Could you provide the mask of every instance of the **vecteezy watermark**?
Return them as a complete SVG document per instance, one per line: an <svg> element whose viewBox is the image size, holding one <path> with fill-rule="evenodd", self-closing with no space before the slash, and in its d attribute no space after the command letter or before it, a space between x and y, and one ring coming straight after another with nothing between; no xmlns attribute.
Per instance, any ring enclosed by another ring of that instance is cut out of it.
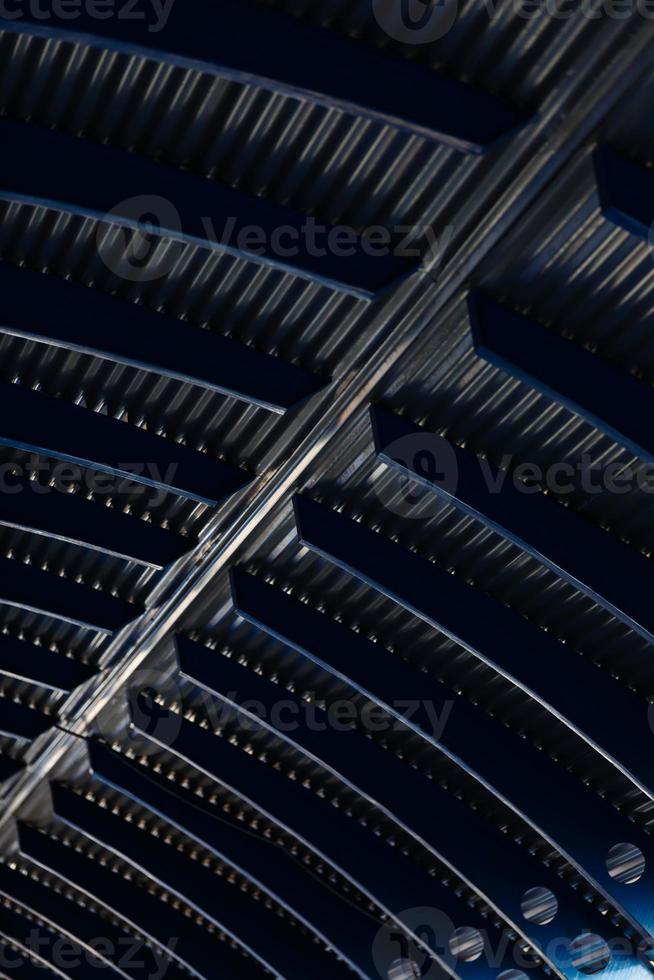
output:
<svg viewBox="0 0 654 980"><path fill-rule="evenodd" d="M627 960L650 959L649 944L643 940L637 943L621 935L608 940L588 931L575 936L549 933L538 949L526 944L508 928L499 930L455 925L446 913L436 908L418 907L405 910L384 923L375 936L372 948L373 960L381 980L435 980L443 975L440 963L444 963L456 973L458 964L478 961L491 971L499 971L498 980L526 980L531 970L542 969L542 959L587 975L599 972L611 962L617 966Z"/></svg>
<svg viewBox="0 0 654 980"><path fill-rule="evenodd" d="M55 21L63 21L67 25L83 16L100 21L112 19L141 22L146 24L148 32L157 33L163 30L167 25L175 0L0 0L0 18L11 21L16 21L26 18L42 22Z"/></svg>
<svg viewBox="0 0 654 980"><path fill-rule="evenodd" d="M602 466L587 453L582 453L577 459L544 463L517 460L510 454L503 454L498 468L484 458L470 453L471 467L478 467L479 479L474 482L491 495L499 494L509 487L523 494L536 494L547 491L560 498L579 492L593 497L601 494L624 495L635 492L654 495L654 464L642 463L637 466L614 462ZM436 515L441 509L442 499L456 496L460 477L457 450L451 442L433 433L417 432L398 438L383 449L382 459L390 465L382 472L375 473L374 488L379 498L387 509L399 516L427 519ZM472 469L467 469L466 479L472 479Z"/></svg>
<svg viewBox="0 0 654 980"><path fill-rule="evenodd" d="M384 980L435 980L443 976L443 971L426 950L430 950L443 958L450 958L454 964L454 958L448 955L448 942L455 930L454 924L448 915L441 910L431 907L417 907L402 911L397 917L398 921L388 920L378 931L372 944L372 958L380 977Z"/></svg>
<svg viewBox="0 0 654 980"><path fill-rule="evenodd" d="M21 944L27 951L37 957L45 954L49 963L60 971L80 970L89 972L105 966L93 954L110 961L121 971L136 972L145 980L163 980L170 966L170 958L155 948L134 937L122 936L115 940L100 936L92 939L84 946L71 939L60 937L54 940L33 928ZM10 975L24 965L32 966L33 962L20 951L0 944L0 968ZM171 938L164 947L172 954L177 946L178 938Z"/></svg>
<svg viewBox="0 0 654 980"><path fill-rule="evenodd" d="M322 224L310 215L297 224L288 223L265 227L255 224L245 224L236 216L227 216L219 224L210 216L199 216L198 221L202 233L187 234L178 211L168 199L154 195L139 195L117 203L105 216L97 231L96 241L100 258L115 275L129 282L149 282L165 277L175 266L187 241L226 251L234 255L290 266L300 256L316 259L328 257L349 258L362 254L374 258L390 256L422 263L423 268L432 273L437 270L454 231L453 226L445 226L439 235L431 225L395 225L389 228L379 224L357 229L346 224L332 225Z"/></svg>
<svg viewBox="0 0 654 980"><path fill-rule="evenodd" d="M285 697L282 690L279 698L266 702L240 694L236 691L225 691L219 698L200 691L193 703L193 711L202 717L208 730L219 734L230 724L245 733L260 731L264 726L282 735L290 735L301 730L322 733L328 731L349 732L356 728L367 734L380 735L412 728L437 741L441 739L456 703L454 698L436 702L426 699L395 699L387 704L363 703L359 705L346 698L335 699L328 704L307 691L303 697ZM182 713L183 698L178 678L152 668L142 668L130 680L128 701L134 726L147 735L171 743L177 735L183 722ZM99 731L109 738L114 720L112 711L106 713L107 721L99 723ZM115 705L120 706L125 696L118 693Z"/></svg>
<svg viewBox="0 0 654 980"><path fill-rule="evenodd" d="M181 702L179 676L155 668L143 667L134 672L129 679L127 691L122 689L114 694L95 720L95 732L108 741L112 740L119 729L125 737L141 746L143 734L154 741L170 745L174 743L181 730L184 720L180 712ZM127 714L130 722L126 732L123 723Z"/></svg>
<svg viewBox="0 0 654 980"><path fill-rule="evenodd" d="M458 15L458 0L373 0L373 12L378 23L388 36L401 43L418 45L432 43L447 34L454 24Z"/></svg>
<svg viewBox="0 0 654 980"><path fill-rule="evenodd" d="M303 254L317 259L330 255L349 259L359 252L371 257L395 256L400 258L419 259L422 251L414 244L420 238L425 240L432 254L439 254L443 241L448 242L454 229L448 225L440 240L430 225L395 225L390 228L381 225L369 226L362 230L343 224L333 226L322 224L309 215L301 226L282 224L269 230L257 225L240 225L236 217L230 216L219 230L208 216L201 219L207 241L260 257L268 255L281 259L291 259Z"/></svg>
<svg viewBox="0 0 654 980"><path fill-rule="evenodd" d="M97 497L122 497L132 499L148 494L148 508L158 507L166 498L167 492L163 487L171 485L178 467L177 463L168 464L164 473L158 463L149 462L128 462L116 464L120 474L88 469L70 462L45 460L32 453L25 462L11 461L0 463L0 496L31 492L38 495L45 495L53 491L68 492L76 490L86 495L90 493Z"/></svg>
<svg viewBox="0 0 654 980"><path fill-rule="evenodd" d="M490 22L508 16L529 22L542 16L557 21L567 21L574 17L592 20L604 19L624 20L634 16L654 21L654 0L479 0L478 8L485 12ZM458 15L458 0L373 0L373 9L376 21L388 36L401 43L416 45L432 43L447 34L454 25Z"/></svg>
<svg viewBox="0 0 654 980"><path fill-rule="evenodd" d="M220 731L228 718L237 718L239 730L255 731L265 724L281 734L291 734L301 729L318 732L332 731L349 732L355 725L367 733L378 734L398 731L408 726L418 726L421 731L437 740L441 738L454 706L454 698L438 704L430 700L396 699L386 707L369 702L360 707L348 699L337 699L327 705L325 701L307 695L307 700L281 697L272 703L266 704L256 699L239 697L236 691L226 693L220 702L210 698L203 699L202 712L213 729Z"/></svg>
<svg viewBox="0 0 654 980"><path fill-rule="evenodd" d="M120 278L129 282L147 283L166 277L175 266L184 248L181 217L170 201L158 195L140 195L118 202L104 217L110 226L99 224L96 239L99 256L107 268Z"/></svg>

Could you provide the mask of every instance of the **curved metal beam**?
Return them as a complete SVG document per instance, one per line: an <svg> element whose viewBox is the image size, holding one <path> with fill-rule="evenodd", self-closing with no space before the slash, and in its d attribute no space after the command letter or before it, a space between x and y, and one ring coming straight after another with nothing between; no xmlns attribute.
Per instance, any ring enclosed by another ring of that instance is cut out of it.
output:
<svg viewBox="0 0 654 980"><path fill-rule="evenodd" d="M137 617L143 611L140 607L91 587L24 564L16 560L0 558L0 605L8 605L56 618L74 625L108 634L115 632Z"/></svg>
<svg viewBox="0 0 654 980"><path fill-rule="evenodd" d="M95 673L94 669L74 659L49 651L47 647L35 645L8 635L0 635L0 673L18 681L37 685L48 689L53 692L69 692L86 681Z"/></svg>
<svg viewBox="0 0 654 980"><path fill-rule="evenodd" d="M132 725L143 737L173 753L194 768L206 774L285 830L334 868L387 914L399 928L430 953L443 970L453 969L462 980L493 980L497 970L510 969L514 962L509 948L498 939L498 949L493 950L487 922L479 912L464 905L454 892L426 874L408 859L378 839L339 809L330 806L312 792L222 738L180 718L174 732L162 725L155 725L152 733L140 728L132 713ZM484 940L484 952L471 962L459 960L454 967L447 946L447 937L436 935L425 937L414 931L415 924L403 918L405 913L419 906L437 909L455 925L477 927Z"/></svg>
<svg viewBox="0 0 654 980"><path fill-rule="evenodd" d="M5 480L0 497L0 525L61 541L160 570L192 549L193 541L121 511L95 504L76 494L56 491L33 480Z"/></svg>
<svg viewBox="0 0 654 980"><path fill-rule="evenodd" d="M26 875L10 870L4 865L0 865L0 893L25 908L32 917L43 922L48 930L59 934L77 944L85 956L97 957L110 972L111 977L119 976L128 979L136 974L134 969L129 969L129 963L123 968L115 959L120 959L121 941L125 951L124 934L109 922L95 915L88 910L65 899L50 888L36 882ZM104 944L103 955L99 956L93 942L101 939ZM118 955L111 957L105 952L108 942ZM155 965L154 959L148 956L152 963L142 963L145 970ZM140 951L141 957L149 952L144 946ZM149 969L149 974L154 976L154 970Z"/></svg>
<svg viewBox="0 0 654 980"><path fill-rule="evenodd" d="M654 643L654 610L650 599L654 588L654 564L632 548L540 492L524 488L507 473L495 470L490 464L442 437L430 432L376 405L371 412L377 455L388 465L403 472L460 510L480 521L538 560L649 641ZM419 435L421 451L430 455L430 475L421 474L416 454L402 455L401 440L406 439L407 448ZM443 464L453 467L453 473L443 474Z"/></svg>
<svg viewBox="0 0 654 980"><path fill-rule="evenodd" d="M0 332L129 365L192 384L201 386L280 414L315 393L329 381L277 357L270 356L214 332L184 323L164 314L79 284L0 262L0 294L3 298L0 313Z"/></svg>
<svg viewBox="0 0 654 980"><path fill-rule="evenodd" d="M74 20L60 19L38 20L26 9L19 20L0 20L3 30L82 42L120 52L154 58L165 63L216 75L244 84L255 85L298 101L316 103L402 129L410 134L430 138L467 152L481 153L523 123L527 117L500 98L402 58L382 54L371 45L361 43L279 11L270 10L245 0L215 0L209 5L201 0L186 0L183 7L167 3L167 19L142 17L98 19L81 8ZM443 4L444 33L456 17L456 5ZM442 16L437 8L432 15Z"/></svg>
<svg viewBox="0 0 654 980"><path fill-rule="evenodd" d="M375 968L372 956L373 940L380 925L351 904L345 908L342 902L326 885L285 854L281 848L218 818L215 809L197 798L190 799L174 783L153 772L145 772L99 743L91 741L88 746L90 761L94 778L155 815L184 834L189 840L211 851L217 859L230 865L317 935L329 947L337 951L355 973L364 980L375 975Z"/></svg>
<svg viewBox="0 0 654 980"><path fill-rule="evenodd" d="M402 828L471 885L565 977L578 980L578 970L572 965L570 953L561 940L561 920L570 931L570 940L585 931L601 934L607 923L596 910L567 887L561 887L561 879L533 855L509 841L494 825L452 794L387 752L382 755L382 749L353 729L333 728L326 712L313 705L311 721L303 699L280 688L229 658L223 657L182 637L177 638L181 675L195 683L247 722L247 732L260 725L314 760ZM547 887L558 900L558 912L551 922L533 925L523 917L521 902L524 894L534 886ZM281 720L276 709L282 702L292 714L292 725ZM634 973L646 977L649 971L633 956L630 961Z"/></svg>
<svg viewBox="0 0 654 980"><path fill-rule="evenodd" d="M311 282L369 300L416 270L417 264L392 249L392 244L370 247L349 228L347 236L298 212L205 178L117 148L91 142L32 124L0 117L0 200L15 201L65 212L140 231L140 246L147 242L151 251L162 240L193 244L305 278ZM127 272L137 279L148 261L101 249L101 254L107 264L133 261ZM177 258L173 252L170 265L156 270L163 276ZM160 355L170 364L173 352L164 350ZM200 347L210 346L206 338Z"/></svg>
<svg viewBox="0 0 654 980"><path fill-rule="evenodd" d="M55 816L106 850L133 865L172 896L182 901L245 949L252 958L276 977L299 977L305 973L322 980L333 980L333 966L318 947L296 930L291 932L283 921L276 921L273 912L199 863L192 861L174 847L137 828L122 817L99 807L62 785L55 783L51 787Z"/></svg>
<svg viewBox="0 0 654 980"><path fill-rule="evenodd" d="M603 671L485 593L375 532L306 497L296 496L294 502L298 533L303 544L387 596L432 627L440 631L537 700L646 793L654 797L654 756L642 750L653 738L647 704ZM607 726L606 717L620 720Z"/></svg>
<svg viewBox="0 0 654 980"><path fill-rule="evenodd" d="M111 975L116 976L115 972L109 964L91 950L86 950L86 962L82 962L80 957L62 957L62 962L56 963L57 955L52 947L61 942L61 936L43 924L37 925L16 911L0 905L0 935L9 938L20 950L25 952L28 959L39 965L41 975L47 976L48 972L66 980L88 980L89 971L105 971L109 968Z"/></svg>
<svg viewBox="0 0 654 980"><path fill-rule="evenodd" d="M654 405L654 396L650 386L538 323L498 303L481 292L469 295L468 306L475 349L478 356L496 366L582 417L594 427L648 462L654 461L654 439L649 423Z"/></svg>
<svg viewBox="0 0 654 980"><path fill-rule="evenodd" d="M37 454L42 454L105 473L122 479L191 498L207 504L213 505L245 486L251 479L244 471L114 418L15 384L0 384L0 444L16 447Z"/></svg>
<svg viewBox="0 0 654 980"><path fill-rule="evenodd" d="M146 936L150 942L170 951L171 956L194 975L203 978L211 975L215 967L217 950L215 940L205 931L144 890L136 887L108 869L54 840L27 824L18 823L20 853L44 872L60 879L64 884L106 908L111 914L128 923L130 929ZM226 943L219 947L221 952L221 974L228 980L260 980L260 969L255 969L244 959L235 955Z"/></svg>
<svg viewBox="0 0 654 980"><path fill-rule="evenodd" d="M455 694L451 688L406 663L401 658L296 599L236 568L231 571L233 597L237 613L377 705L381 710L449 757L543 836L631 921L637 930L654 934L654 908L650 899L654 886L654 841L641 828L622 817L608 800L599 796L572 773L477 706ZM647 863L641 880L625 886L610 877L605 862L610 849L626 839L640 849ZM592 836L584 831L592 825ZM574 812L574 822L566 817Z"/></svg>

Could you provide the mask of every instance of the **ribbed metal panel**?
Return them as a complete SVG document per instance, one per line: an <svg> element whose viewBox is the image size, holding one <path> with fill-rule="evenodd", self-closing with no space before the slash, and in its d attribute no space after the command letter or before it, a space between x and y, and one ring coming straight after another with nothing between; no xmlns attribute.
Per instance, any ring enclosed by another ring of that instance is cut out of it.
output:
<svg viewBox="0 0 654 980"><path fill-rule="evenodd" d="M116 264L128 240L115 215L89 216L68 200L34 203L0 185L1 261L173 318L190 339L198 327L316 376L315 394L279 414L157 370L4 331L0 295L0 385L19 385L25 405L78 406L56 452L116 419L116 440L159 437L163 453L234 480L212 507L191 485L99 493L88 482L104 461L104 445L91 446L74 495L86 518L54 534L36 491L18 520L0 512L0 708L0 973L9 976L144 976L163 966L170 976L408 978L413 975L508 980L508 969L575 980L587 970L575 939L589 933L613 944L604 976L638 978L651 972L653 875L650 699L654 696L647 625L611 605L618 590L575 581L578 566L563 568L480 511L473 517L453 498L405 478L373 432L371 404L511 473L521 464L645 467L611 426L556 397L557 363L546 364L548 391L475 347L468 299L476 289L639 384L646 404L652 379L650 242L618 225L600 195L592 157L598 144L613 147L646 174L651 161L652 28L645 18L588 17L578 6L562 21L542 10L529 21L501 2L493 19L481 3L463 0L452 29L432 45L401 44L379 26L394 6L366 2L269 0L259 15L294 16L335 48L347 37L363 57L377 47L393 64L417 66L504 100L526 118L520 127L477 155L306 91L297 96L270 79L236 79L218 64L181 65L167 52L138 53L57 27L5 21L0 42L0 115L71 136L71 145L109 146L129 165L144 158L333 225L409 227L421 266L390 289L368 301L324 282L163 234L140 277L124 278ZM652 561L651 505L646 491L589 494L578 472L570 492L547 492L551 507L597 532L598 552ZM318 712L345 701L352 709L348 731L285 730L272 715L253 720L250 699ZM393 703L407 693L452 712L437 732ZM13 445L0 426L0 464L25 467L40 435ZM58 960L56 939L74 941L85 956L81 966ZM119 941L140 943L143 967L120 960ZM108 548L104 510L127 521ZM375 731L365 721L372 706L389 724ZM45 465L33 488L46 490L51 471ZM147 540L145 529L169 532L170 539ZM162 277L154 266L173 254Z"/></svg>

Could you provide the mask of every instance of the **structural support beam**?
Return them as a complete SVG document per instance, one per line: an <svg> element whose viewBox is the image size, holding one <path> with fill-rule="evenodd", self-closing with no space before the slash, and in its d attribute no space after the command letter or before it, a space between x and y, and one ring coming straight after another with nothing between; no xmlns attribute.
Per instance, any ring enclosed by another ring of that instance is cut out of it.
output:
<svg viewBox="0 0 654 980"><path fill-rule="evenodd" d="M112 475L121 479L178 494L212 505L245 486L250 479L244 471L118 420L15 384L0 384L0 445L6 445L41 454ZM106 488L106 480L100 484Z"/></svg>
<svg viewBox="0 0 654 980"><path fill-rule="evenodd" d="M597 147L593 155L593 160L600 204L604 216L611 222L639 237L647 239L650 234L654 218L654 178L650 170L635 163L609 145L603 144Z"/></svg>
<svg viewBox="0 0 654 980"><path fill-rule="evenodd" d="M510 473L497 471L486 461L481 461L472 453L380 407L371 410L377 454L385 463L403 472L447 501L500 534L544 564L556 574L584 593L650 642L654 642L654 609L650 598L654 590L654 564L615 537L514 478ZM429 477L424 474L417 448L419 443L421 452L430 455Z"/></svg>
<svg viewBox="0 0 654 980"><path fill-rule="evenodd" d="M440 631L537 700L650 795L654 795L654 760L641 749L652 739L647 703L588 661L493 598L375 532L306 497L294 497L298 530L302 543L387 596L432 627ZM615 723L606 725L609 716Z"/></svg>
<svg viewBox="0 0 654 980"><path fill-rule="evenodd" d="M174 725L157 724L152 734L138 727L136 713L133 709L133 725L144 737L171 751L191 766L209 775L230 792L234 793L293 836L335 869L389 915L399 927L412 934L412 924L404 915L405 911L421 906L438 908L445 918L457 926L467 925L486 931L483 917L463 904L453 892L426 874L396 849L390 848L339 809L332 807L308 789L233 745L228 741L182 719ZM455 961L456 973L464 980L492 980L497 969L508 968L512 961L510 948L501 951L502 962L492 966L491 938L486 934L485 943L489 944L484 955L472 962ZM413 932L414 940L424 943L437 963L446 971L455 965L448 951L448 935L421 936Z"/></svg>
<svg viewBox="0 0 654 980"><path fill-rule="evenodd" d="M108 266L135 278L167 274L178 257L174 250L152 260L156 247L164 241L193 244L296 275L318 284L368 300L415 270L416 264L380 243L366 244L351 230L333 229L290 209L194 174L103 144L97 144L35 125L6 118L0 120L0 200L17 201L104 221L139 232L139 252L149 253L152 265L124 250L125 243L115 252L110 244L99 243L100 255ZM192 354L181 356L178 369L184 369L184 357L192 362ZM164 349L161 356L170 361L170 350Z"/></svg>
<svg viewBox="0 0 654 980"><path fill-rule="evenodd" d="M534 926L523 918L521 900L536 880L558 897L558 913L575 936L585 930L600 931L604 928L603 918L580 897L561 885L561 880L538 860L508 838L485 817L405 763L353 729L336 728L328 712L315 705L309 709L301 697L283 690L286 715L293 718L291 725L279 715L280 690L276 685L236 662L178 636L178 658L183 677L194 682L215 697L221 709L232 709L248 733L260 726L310 758L393 821L478 890L544 954L564 977L579 980L566 945L560 942L560 919ZM634 957L633 967L645 976L645 970Z"/></svg>
<svg viewBox="0 0 654 980"><path fill-rule="evenodd" d="M115 633L143 611L140 607L91 587L24 564L16 560L0 559L0 605L12 606L65 621L74 625L105 633Z"/></svg>
<svg viewBox="0 0 654 980"><path fill-rule="evenodd" d="M18 980L61 980L61 974L53 972L48 966L46 962L39 958L31 958L28 950L0 933L0 945L4 962L11 964L11 974L0 974L4 980L13 980L14 976Z"/></svg>
<svg viewBox="0 0 654 980"><path fill-rule="evenodd" d="M333 980L333 966L322 950L296 931L286 934L288 930L265 905L227 882L224 877L217 877L212 869L190 860L187 855L117 815L86 800L65 786L55 784L51 786L55 815L118 857L137 867L172 896L179 899L245 949L263 968L280 977L299 977L304 974L324 980Z"/></svg>
<svg viewBox="0 0 654 980"><path fill-rule="evenodd" d="M238 569L232 570L232 592L238 614L296 652L378 707L394 725L397 721L449 757L529 823L586 876L591 875L598 890L605 893L616 907L621 908L641 932L654 933L654 908L648 899L654 888L654 843L651 837L620 815L607 799L599 797L577 777L530 743L444 684L406 663L403 659L293 597ZM647 863L641 879L626 888L609 876L605 861L610 849L627 838L641 850ZM576 816L575 821L561 820L561 799ZM578 829L593 825L592 837ZM521 779L515 780L515 771L522 773Z"/></svg>
<svg viewBox="0 0 654 980"><path fill-rule="evenodd" d="M366 979L374 972L372 949L377 925L351 905L344 916L342 903L333 892L278 848L224 820L217 821L214 808L199 798L190 796L163 776L151 771L147 773L97 742L89 742L89 755L94 777L136 804L147 808L201 847L211 850L217 859L232 866L320 937L326 945L337 951L355 973Z"/></svg>
<svg viewBox="0 0 654 980"><path fill-rule="evenodd" d="M40 977L46 980L88 980L90 970L99 971L101 976L106 976L107 964L89 950L87 963L82 963L81 958L75 959L71 956L66 970L62 970L56 947L60 937L50 929L34 922L26 916L11 908L0 904L0 944L5 940L15 946L15 953L5 952L5 962L12 965L6 972L12 977L16 976L28 978ZM115 972L111 971L109 975L115 977Z"/></svg>
<svg viewBox="0 0 654 980"><path fill-rule="evenodd" d="M0 635L0 674L10 677L18 681L37 685L53 692L68 692L88 680L95 673L92 669L77 661L57 653L53 653L43 646L38 646L7 635Z"/></svg>
<svg viewBox="0 0 654 980"><path fill-rule="evenodd" d="M144 934L149 944L170 950L171 956L186 969L201 976L211 976L215 968L217 952L215 939L205 930L174 910L160 899L105 867L27 824L18 823L20 853L43 873L57 876L65 886L76 891L86 899L103 905L111 915L128 923L130 930ZM262 971L233 952L226 943L219 947L220 954L221 976L228 980L259 980ZM177 978L182 971L174 968L173 976Z"/></svg>
<svg viewBox="0 0 654 980"><path fill-rule="evenodd" d="M75 946L84 957L95 950L102 949L105 967L110 969L109 977L118 976L138 980L145 976L155 977L164 965L175 980L182 980L183 974L161 956L157 958L145 944L132 939L105 918L101 918L88 909L28 876L5 866L0 866L0 893L23 906L32 917L43 922L48 929L59 933Z"/></svg>
<svg viewBox="0 0 654 980"><path fill-rule="evenodd" d="M61 492L35 481L4 478L4 490L0 495L0 525L65 542L144 565L159 570L178 559L193 547L192 540L120 511L87 501L77 494Z"/></svg>
<svg viewBox="0 0 654 980"><path fill-rule="evenodd" d="M209 330L199 328L103 292L52 276L0 262L0 332L129 365L213 390L278 413L282 413L319 390L327 381L279 358L267 355Z"/></svg>
<svg viewBox="0 0 654 980"><path fill-rule="evenodd" d="M84 980L97 971L102 971L101 975L112 980L127 976L122 971L114 967L104 955L99 955L92 945L81 943L71 935L63 935L51 922L43 921L41 916L23 903L18 896L24 889L19 882L16 890L4 891L4 897L22 908L17 910L0 907L0 929L4 934L17 939L20 945L37 953L42 964L51 964L56 970L56 976L75 980ZM0 868L0 881L13 883L20 876ZM104 930L97 921L95 942L104 938ZM61 904L61 899L50 894L50 904ZM100 949L106 948L106 944L100 943ZM13 968L8 972L13 976ZM103 936L97 935L102 930ZM39 925L35 926L35 918ZM61 955L62 947L65 952Z"/></svg>
<svg viewBox="0 0 654 980"><path fill-rule="evenodd" d="M534 321L515 312L480 293L473 293L468 302L475 349L480 357L576 413L617 442L623 444L636 455L650 462L654 461L654 437L649 421L654 409L654 394L649 386Z"/></svg>
<svg viewBox="0 0 654 980"><path fill-rule="evenodd" d="M365 117L473 153L481 153L524 121L526 117L495 95L438 74L424 66L380 52L374 48L280 11L274 11L248 0L185 0L184 7L168 4L165 13L139 19L116 16L100 19L79 8L75 20L59 18L39 19L22 9L20 19L0 20L6 30L62 40L68 38L119 52L142 55L175 65L217 75L244 84L252 84L299 101L317 103L333 109ZM457 5L448 3L434 13L443 19L443 34L456 19ZM394 29L403 30L400 19Z"/></svg>

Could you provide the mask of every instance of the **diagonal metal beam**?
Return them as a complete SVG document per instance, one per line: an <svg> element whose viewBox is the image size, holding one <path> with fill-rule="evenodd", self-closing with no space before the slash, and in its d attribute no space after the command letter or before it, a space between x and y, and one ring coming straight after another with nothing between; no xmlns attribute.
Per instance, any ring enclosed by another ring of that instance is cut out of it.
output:
<svg viewBox="0 0 654 980"><path fill-rule="evenodd" d="M106 673L90 697L72 707L67 723L82 735L108 702L130 679L158 643L171 633L204 587L209 587L245 543L254 539L272 519L286 494L301 483L321 450L334 448L342 441L344 431L407 349L432 329L433 320L469 280L482 260L525 212L548 181L552 180L612 108L651 70L652 42L650 32L613 21L586 53L575 74L564 78L559 97L543 108L543 112L516 147L516 154L504 160L499 173L508 188L496 202L481 211L479 220L448 263L448 273L410 309L396 309L392 331L376 349L375 369L371 375L369 358L354 371L334 397L321 399L322 425L305 432L301 444L270 478L260 478L245 506L232 507L218 534L213 528L202 562L187 560L166 583L165 599L151 621L113 643L109 651L115 667ZM18 783L10 798L5 798L0 825L6 830L38 784L53 771L53 765L78 742L76 736L56 730L35 765Z"/></svg>

